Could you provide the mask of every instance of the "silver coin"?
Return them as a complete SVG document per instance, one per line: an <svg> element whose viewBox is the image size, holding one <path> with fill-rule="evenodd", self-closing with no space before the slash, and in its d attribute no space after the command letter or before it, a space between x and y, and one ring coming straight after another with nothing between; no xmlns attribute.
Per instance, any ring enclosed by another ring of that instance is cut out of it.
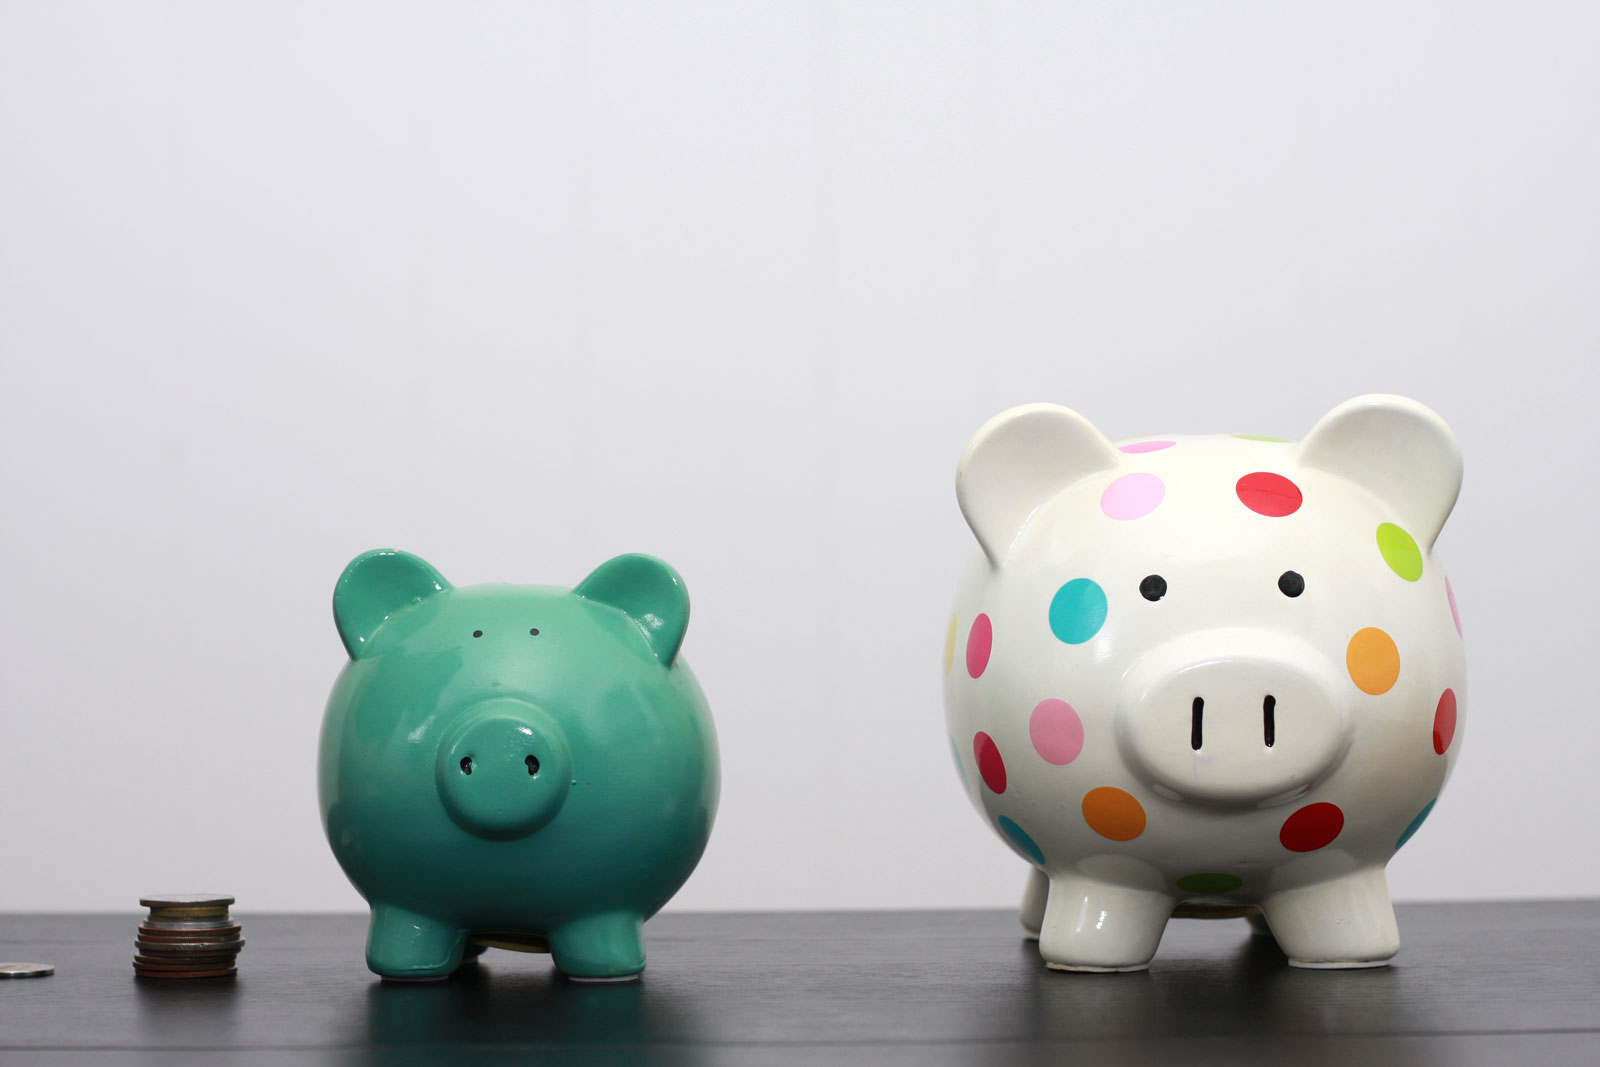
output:
<svg viewBox="0 0 1600 1067"><path fill-rule="evenodd" d="M212 954L231 953L237 954L246 942L242 938L224 942L194 942L190 943L156 942L136 938L136 948L158 954L172 954L181 955L193 953L208 953Z"/></svg>
<svg viewBox="0 0 1600 1067"><path fill-rule="evenodd" d="M141 928L157 931L200 931L235 928L238 924L232 919L209 919L207 920L147 920L141 924Z"/></svg>
<svg viewBox="0 0 1600 1067"><path fill-rule="evenodd" d="M236 902L232 895L192 894L194 895L174 895L142 898L139 902L141 906L149 908L211 907L229 906Z"/></svg>
<svg viewBox="0 0 1600 1067"><path fill-rule="evenodd" d="M55 970L53 965L40 963L26 962L0 962L0 979L40 977L52 975Z"/></svg>

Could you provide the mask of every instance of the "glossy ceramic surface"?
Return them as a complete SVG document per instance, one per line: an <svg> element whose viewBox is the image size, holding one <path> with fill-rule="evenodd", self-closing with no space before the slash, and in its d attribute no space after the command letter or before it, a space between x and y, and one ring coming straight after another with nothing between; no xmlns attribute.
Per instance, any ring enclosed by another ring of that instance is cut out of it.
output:
<svg viewBox="0 0 1600 1067"><path fill-rule="evenodd" d="M1464 654L1454 598L1432 546L1456 500L1461 478L1460 448L1443 420L1422 405L1400 397L1368 396L1335 408L1299 444L1238 435L1141 438L1114 445L1079 414L1050 404L1013 409L980 428L959 463L957 499L980 545L960 585L944 655L947 723L964 787L989 824L1034 868L1022 912L1051 968L1125 971L1146 966L1175 907L1201 912L1256 905L1292 963L1312 967L1376 966L1400 947L1383 868L1429 814L1459 753L1466 708Z"/></svg>
<svg viewBox="0 0 1600 1067"><path fill-rule="evenodd" d="M552 951L557 968L575 979L616 979L638 974L645 966L641 925L677 891L699 861L714 819L719 783L716 739L708 706L679 650L689 618L688 594L673 568L646 555L621 556L602 565L574 589L489 584L456 589L425 561L406 553L381 549L359 557L343 572L334 594L335 622L351 659L335 682L321 736L319 789L326 833L340 865L373 907L367 962L377 974L396 979L442 978L485 944Z"/></svg>

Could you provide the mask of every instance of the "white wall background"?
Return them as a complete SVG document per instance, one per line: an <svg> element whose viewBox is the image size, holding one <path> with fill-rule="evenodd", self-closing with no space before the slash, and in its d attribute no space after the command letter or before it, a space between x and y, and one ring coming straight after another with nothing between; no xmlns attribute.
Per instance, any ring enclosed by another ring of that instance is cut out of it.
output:
<svg viewBox="0 0 1600 1067"><path fill-rule="evenodd" d="M0 910L132 908L141 892L223 888L252 910L359 907L320 836L313 773L322 701L344 657L327 609L334 578L355 553L390 544L422 553L455 581L574 582L612 552L649 550L683 571L696 607L685 651L714 702L725 757L724 806L707 856L676 907L1010 905L1025 870L962 799L943 732L938 669L954 576L970 545L951 493L954 462L972 429L1004 406L1044 398L1079 408L1113 437L1159 431L1299 434L1338 400L1373 390L1416 395L1454 423L1468 456L1466 489L1441 543L1463 608L1473 675L1467 749L1445 801L1390 871L1399 898L1598 894L1594 596L1596 359L1600 352L1600 9L1584 3L205 3L39 3L0 3L0 870Z"/></svg>

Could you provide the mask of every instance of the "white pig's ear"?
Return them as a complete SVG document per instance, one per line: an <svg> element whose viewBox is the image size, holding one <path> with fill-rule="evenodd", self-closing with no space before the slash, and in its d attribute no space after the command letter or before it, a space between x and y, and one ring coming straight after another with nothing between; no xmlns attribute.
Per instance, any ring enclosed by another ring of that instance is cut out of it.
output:
<svg viewBox="0 0 1600 1067"><path fill-rule="evenodd" d="M1377 497L1424 550L1431 548L1455 504L1461 485L1463 464L1460 446L1448 425L1435 412L1414 400L1394 395L1367 395L1347 401L1324 416L1297 446L1296 457L1301 465L1341 476L1361 485Z"/></svg>
<svg viewBox="0 0 1600 1067"><path fill-rule="evenodd" d="M673 568L660 559L642 554L625 554L601 564L573 590L587 600L617 609L637 626L657 658L665 666L672 666L685 635L690 615L689 599L683 580Z"/></svg>
<svg viewBox="0 0 1600 1067"><path fill-rule="evenodd" d="M333 597L333 609L337 629L351 659L356 659L384 621L396 613L429 597L454 587L429 564L415 555L393 549L379 549L362 554L348 565L337 582Z"/></svg>
<svg viewBox="0 0 1600 1067"><path fill-rule="evenodd" d="M956 477L956 495L962 512L989 561L999 567L1033 513L1060 490L1092 474L1115 468L1120 460L1114 446L1088 420L1070 409L1054 404L1034 404L1013 408L996 416L977 431L959 461Z"/></svg>

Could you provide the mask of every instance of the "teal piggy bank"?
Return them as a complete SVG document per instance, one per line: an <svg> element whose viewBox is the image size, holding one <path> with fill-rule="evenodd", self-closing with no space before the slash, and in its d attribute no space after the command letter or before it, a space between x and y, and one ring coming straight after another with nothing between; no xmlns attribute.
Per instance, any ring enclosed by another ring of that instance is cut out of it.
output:
<svg viewBox="0 0 1600 1067"><path fill-rule="evenodd" d="M331 692L321 732L319 790L326 834L341 867L372 907L366 962L373 972L391 979L441 979L488 946L550 952L559 971L576 980L616 980L636 977L645 965L641 925L677 891L698 863L712 826L720 786L716 738L706 700L679 651L689 618L688 596L677 572L656 558L632 554L609 560L572 589L541 586L485 585L456 588L420 557L379 549L356 558L341 575L334 593L335 622L350 658Z"/></svg>

